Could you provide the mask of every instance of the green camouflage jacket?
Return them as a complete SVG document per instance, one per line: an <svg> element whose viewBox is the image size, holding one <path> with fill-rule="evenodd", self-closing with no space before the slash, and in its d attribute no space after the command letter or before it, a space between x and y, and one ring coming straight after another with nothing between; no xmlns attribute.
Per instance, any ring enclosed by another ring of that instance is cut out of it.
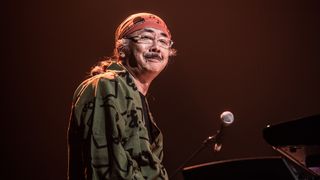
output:
<svg viewBox="0 0 320 180"><path fill-rule="evenodd" d="M150 144L147 128L145 126L141 98L136 86L131 75L119 64L113 63L108 69L106 73L94 76L84 81L77 89L74 95L68 133L69 161L68 166L68 178L71 180L103 180L110 179L114 180L123 179L134 179L139 180L146 179L150 180L159 179L168 179L166 171L162 164L163 154L163 144L162 135L159 129L156 125L150 113L149 114L153 129L151 134L154 138L154 142Z"/></svg>

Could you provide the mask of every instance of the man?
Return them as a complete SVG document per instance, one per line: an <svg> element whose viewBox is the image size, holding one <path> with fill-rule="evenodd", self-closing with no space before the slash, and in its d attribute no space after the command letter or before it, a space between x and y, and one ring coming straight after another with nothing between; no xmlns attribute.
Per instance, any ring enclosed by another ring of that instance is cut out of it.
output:
<svg viewBox="0 0 320 180"><path fill-rule="evenodd" d="M175 51L172 47L171 35L165 23L162 19L155 15L147 13L139 13L130 16L121 23L117 29L115 35L115 44L114 57L109 60L104 61L99 65L92 69L92 77L84 81L75 91L68 133L69 157L68 178L78 180L133 179L168 179L167 173L162 164L163 154L163 147L162 134L152 118L145 96L147 93L151 83L167 65L170 56L174 55Z"/></svg>

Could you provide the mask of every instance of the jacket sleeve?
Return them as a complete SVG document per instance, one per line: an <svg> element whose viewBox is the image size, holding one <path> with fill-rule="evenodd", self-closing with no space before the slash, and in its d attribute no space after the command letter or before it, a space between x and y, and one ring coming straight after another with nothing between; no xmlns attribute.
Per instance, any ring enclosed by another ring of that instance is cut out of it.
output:
<svg viewBox="0 0 320 180"><path fill-rule="evenodd" d="M85 143L87 139L85 131L89 128L85 125L86 120L88 123L89 118L92 114L92 107L90 107L90 103L92 105L93 96L90 96L90 94L93 94L93 89L88 86L87 81L85 81L77 88L74 94L70 117L69 121L69 125L67 134L68 144L68 165L67 180L86 180L85 153Z"/></svg>
<svg viewBox="0 0 320 180"><path fill-rule="evenodd" d="M93 179L135 179L140 180L144 179L138 164L127 150L123 146L123 131L119 122L123 122L118 106L117 92L114 92L114 82L104 79L102 83L100 78L90 82L83 88L79 91L72 111L68 133L69 157L69 179L71 180L75 179L80 180L90 177Z"/></svg>
<svg viewBox="0 0 320 180"><path fill-rule="evenodd" d="M84 165L83 146L84 144L80 134L80 129L77 124L74 114L73 110L72 110L70 118L69 126L68 131L68 180L84 180L85 178L84 169L85 169Z"/></svg>

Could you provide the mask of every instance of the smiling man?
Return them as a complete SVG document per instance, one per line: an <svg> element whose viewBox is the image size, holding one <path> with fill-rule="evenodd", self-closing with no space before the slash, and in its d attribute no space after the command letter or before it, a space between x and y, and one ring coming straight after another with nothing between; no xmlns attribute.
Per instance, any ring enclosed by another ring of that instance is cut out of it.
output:
<svg viewBox="0 0 320 180"><path fill-rule="evenodd" d="M147 13L139 13L130 16L121 23L117 29L115 35L115 45L114 56L103 61L92 69L91 73L92 77L84 81L77 89L74 95L68 133L68 144L69 156L68 179L74 180L137 179L168 179L167 173L162 164L163 154L163 142L162 135L151 114L147 101L145 97L152 82L168 64L169 57L175 55L175 51L172 47L171 35L165 23L162 19L155 15Z"/></svg>

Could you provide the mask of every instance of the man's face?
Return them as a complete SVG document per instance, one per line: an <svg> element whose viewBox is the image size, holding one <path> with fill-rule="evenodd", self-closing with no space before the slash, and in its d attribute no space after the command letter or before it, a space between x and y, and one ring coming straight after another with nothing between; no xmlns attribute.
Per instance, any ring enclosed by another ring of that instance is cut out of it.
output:
<svg viewBox="0 0 320 180"><path fill-rule="evenodd" d="M143 73L147 72L150 73L154 73L157 75L165 68L168 62L169 55L170 49L170 45L168 48L168 43L170 40L165 33L160 30L153 28L146 28L135 32L129 35L128 39L130 39L129 47L130 51L129 59L129 64L130 68L134 68L134 70Z"/></svg>

